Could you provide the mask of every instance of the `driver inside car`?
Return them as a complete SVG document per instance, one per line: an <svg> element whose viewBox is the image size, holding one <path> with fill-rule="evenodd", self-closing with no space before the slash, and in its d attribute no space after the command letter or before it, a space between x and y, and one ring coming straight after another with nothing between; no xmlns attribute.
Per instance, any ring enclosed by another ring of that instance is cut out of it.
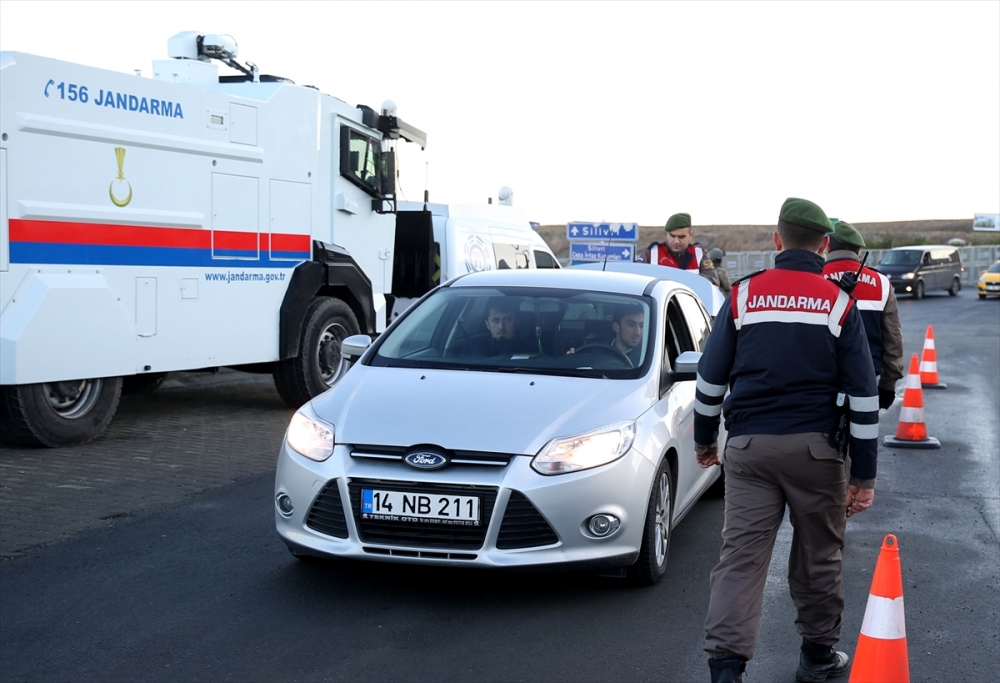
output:
<svg viewBox="0 0 1000 683"><path fill-rule="evenodd" d="M640 367L642 360L642 346L644 327L644 308L638 304L620 304L615 307L612 320L612 329L615 335L611 341L610 346L626 357L633 367ZM577 352L577 348L570 348L566 354L572 354ZM591 344L579 347L581 351Z"/></svg>
<svg viewBox="0 0 1000 683"><path fill-rule="evenodd" d="M642 346L644 327L644 310L639 304L622 304L615 307L612 325L615 335L611 345L624 354L631 361L633 368L641 365Z"/></svg>

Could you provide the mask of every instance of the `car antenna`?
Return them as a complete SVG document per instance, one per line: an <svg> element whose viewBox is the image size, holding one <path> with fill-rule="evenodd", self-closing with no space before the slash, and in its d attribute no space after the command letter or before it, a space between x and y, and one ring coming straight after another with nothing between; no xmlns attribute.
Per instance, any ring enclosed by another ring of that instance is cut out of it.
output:
<svg viewBox="0 0 1000 683"><path fill-rule="evenodd" d="M606 267L610 251L611 238L610 233L610 229L607 237L606 244L605 255L602 267L602 272L606 272Z"/></svg>

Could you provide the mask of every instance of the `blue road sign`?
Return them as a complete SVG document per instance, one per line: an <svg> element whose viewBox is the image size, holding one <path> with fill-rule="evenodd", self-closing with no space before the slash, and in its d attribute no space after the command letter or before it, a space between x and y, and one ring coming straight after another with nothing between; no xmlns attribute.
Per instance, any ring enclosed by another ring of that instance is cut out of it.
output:
<svg viewBox="0 0 1000 683"><path fill-rule="evenodd" d="M595 243L570 243L570 259L574 261L623 261L634 261L634 245Z"/></svg>
<svg viewBox="0 0 1000 683"><path fill-rule="evenodd" d="M638 241L638 225L634 223L602 223L572 222L567 225L567 237L568 241L581 240L606 240L613 241L634 242Z"/></svg>

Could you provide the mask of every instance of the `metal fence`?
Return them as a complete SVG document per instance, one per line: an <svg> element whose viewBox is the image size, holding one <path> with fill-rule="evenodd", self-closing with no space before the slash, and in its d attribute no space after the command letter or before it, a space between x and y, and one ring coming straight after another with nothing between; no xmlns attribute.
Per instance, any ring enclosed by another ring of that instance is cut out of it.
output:
<svg viewBox="0 0 1000 683"><path fill-rule="evenodd" d="M981 273L1000 258L1000 245L986 245L988 246L958 247L964 268L962 278L963 286L974 286ZM735 279L760 269L773 267L776 251L730 252L723 257L722 264L731 279ZM867 263L871 266L877 264L888 250L871 250Z"/></svg>

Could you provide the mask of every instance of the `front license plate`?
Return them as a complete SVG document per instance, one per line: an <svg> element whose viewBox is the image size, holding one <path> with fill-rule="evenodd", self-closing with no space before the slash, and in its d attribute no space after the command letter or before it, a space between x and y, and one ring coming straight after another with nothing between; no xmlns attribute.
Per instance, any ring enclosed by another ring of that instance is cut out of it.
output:
<svg viewBox="0 0 1000 683"><path fill-rule="evenodd" d="M478 526L480 522L480 498L476 496L464 496L436 493L432 494L371 489L362 489L361 515L363 519L406 522L418 522L455 525Z"/></svg>

